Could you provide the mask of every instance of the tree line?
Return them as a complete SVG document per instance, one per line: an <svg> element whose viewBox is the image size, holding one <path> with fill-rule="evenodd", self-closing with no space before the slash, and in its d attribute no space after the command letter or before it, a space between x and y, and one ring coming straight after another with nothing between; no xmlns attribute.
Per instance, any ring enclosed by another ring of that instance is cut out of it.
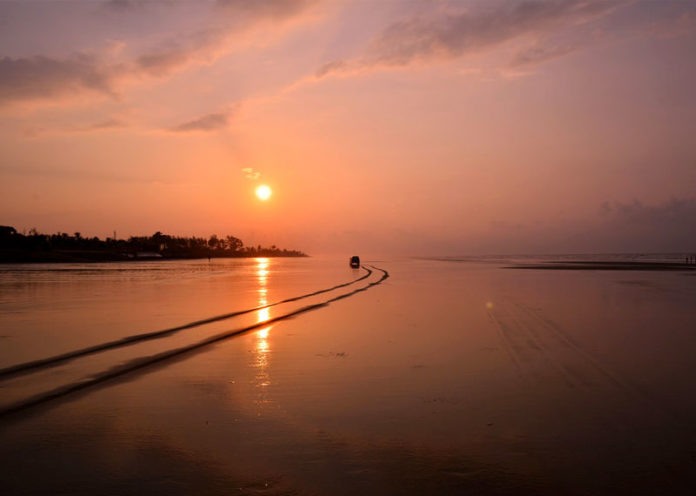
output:
<svg viewBox="0 0 696 496"><path fill-rule="evenodd" d="M174 259L183 258L244 257L300 257L308 256L300 251L283 249L273 245L269 247L255 246L245 246L240 238L233 236L218 237L215 233L208 238L171 236L158 231L151 236L132 236L127 239L88 237L82 236L80 232L76 232L71 235L67 233L43 234L32 228L26 233L20 233L12 226L0 226L0 262L98 261L165 258Z"/></svg>

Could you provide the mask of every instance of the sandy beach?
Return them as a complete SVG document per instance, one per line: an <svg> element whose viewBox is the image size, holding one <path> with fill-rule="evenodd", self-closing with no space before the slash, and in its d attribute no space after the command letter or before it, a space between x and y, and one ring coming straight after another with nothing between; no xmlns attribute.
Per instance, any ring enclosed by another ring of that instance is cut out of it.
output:
<svg viewBox="0 0 696 496"><path fill-rule="evenodd" d="M690 272L504 270L504 264L403 259L363 261L365 269L355 271L337 259L255 259L100 265L4 266L0 280L2 323L0 447L5 494L119 494L145 491L160 494L526 494L688 494L694 483L693 382L696 277ZM84 354L47 363L36 360L87 349ZM10 368L34 362L25 371Z"/></svg>

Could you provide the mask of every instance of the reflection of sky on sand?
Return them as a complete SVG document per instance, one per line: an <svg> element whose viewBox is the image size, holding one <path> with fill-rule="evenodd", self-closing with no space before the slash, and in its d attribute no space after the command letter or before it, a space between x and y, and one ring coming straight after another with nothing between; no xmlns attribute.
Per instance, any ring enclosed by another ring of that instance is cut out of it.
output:
<svg viewBox="0 0 696 496"><path fill-rule="evenodd" d="M257 409L257 415L261 416L264 406L269 402L266 389L270 384L270 377L268 371L270 350L269 339L269 332L273 326L267 326L255 332L254 347L252 353L252 364L256 371L254 378L254 385L257 392L255 402ZM268 281L270 260L266 258L256 258L256 274L258 286L258 306L263 306L268 304L268 292L267 285ZM270 308L262 308L257 311L257 322L260 323L267 321L270 317Z"/></svg>
<svg viewBox="0 0 696 496"><path fill-rule="evenodd" d="M693 468L694 436L690 421L696 414L694 344L696 278L680 274L536 271L508 271L494 265L407 260L379 263L393 275L389 283L274 327L269 325L137 376L90 392L0 428L0 473L4 494L71 492L77 481L89 484L83 493L224 494L232 488L238 493L367 495L474 494L691 494L696 484ZM192 321L206 303L210 315L224 312L213 300L247 309L339 282L350 272L344 260L230 259L230 277L172 278L169 286L117 283L102 307L95 302L103 283L79 291L63 282L59 290L76 301L59 315L70 322L73 341L95 326L84 319L85 309L107 321L106 304L119 297L147 296L180 312L190 306ZM35 306L0 315L4 335L21 318L42 327L47 340L56 314L56 286L45 282L25 289L38 294ZM247 314L239 323L225 322L210 332L266 321L286 311L283 305ZM144 356L177 344L158 339L146 352L135 346L127 357ZM190 343L202 339L198 331L176 335Z"/></svg>

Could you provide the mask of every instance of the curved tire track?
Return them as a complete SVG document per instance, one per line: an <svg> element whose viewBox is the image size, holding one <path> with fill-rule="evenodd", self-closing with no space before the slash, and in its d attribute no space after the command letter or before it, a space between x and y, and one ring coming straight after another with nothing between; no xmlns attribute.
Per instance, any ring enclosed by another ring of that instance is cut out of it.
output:
<svg viewBox="0 0 696 496"><path fill-rule="evenodd" d="M16 376L30 373L55 366L75 359L109 350L132 345L143 341L164 338L184 330L193 328L228 319L286 303L290 303L352 285L369 277L373 273L369 268L361 267L368 273L349 282L336 285L332 287L293 297L269 304L248 309L229 313L191 322L178 326L162 330L128 336L117 340L107 342L49 357L42 359L26 362L0 369L0 381Z"/></svg>
<svg viewBox="0 0 696 496"><path fill-rule="evenodd" d="M33 408L100 385L104 383L174 359L189 355L209 346L276 322L287 320L301 314L329 306L332 303L366 291L389 278L389 273L385 270L370 265L370 267L383 273L380 279L365 286L344 294L336 296L322 302L306 306L285 314L254 324L241 328L221 333L193 344L184 346L152 355L138 358L99 373L88 379L65 385L7 406L0 410L0 419L26 411ZM359 281L373 273L366 267L362 267L370 272Z"/></svg>

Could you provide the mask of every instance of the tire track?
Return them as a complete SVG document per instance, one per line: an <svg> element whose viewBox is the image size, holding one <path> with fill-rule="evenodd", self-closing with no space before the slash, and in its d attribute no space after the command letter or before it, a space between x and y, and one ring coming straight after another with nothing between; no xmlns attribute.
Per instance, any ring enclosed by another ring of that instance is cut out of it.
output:
<svg viewBox="0 0 696 496"><path fill-rule="evenodd" d="M488 314L498 329L498 333L520 376L526 379L533 379L538 382L543 382L547 379L554 377L561 380L564 385L569 388L576 388L576 383L567 371L553 354L553 352L533 328L522 323L509 312L497 310Z"/></svg>
<svg viewBox="0 0 696 496"><path fill-rule="evenodd" d="M535 321L541 327L563 347L568 350L576 356L578 360L585 363L607 382L611 384L618 389L628 392L633 389L623 380L603 366L591 355L585 350L557 324L533 308L523 304L516 303L517 307ZM531 329L534 325L526 325Z"/></svg>
<svg viewBox="0 0 696 496"><path fill-rule="evenodd" d="M557 342L557 348L565 350L567 357L561 365L572 375L580 379L586 391L592 394L601 394L600 390L615 397L618 394L635 405L641 410L652 412L656 423L661 427L667 425L679 432L679 436L691 440L696 439L692 418L685 415L679 410L660 400L654 393L605 366L593 354L586 350L558 324L543 314L540 310L521 303L514 303L518 308L529 316L534 321L527 324L528 329L536 325ZM634 425L638 428L637 420L626 417L622 418L623 423ZM569 368L573 363L576 368Z"/></svg>
<svg viewBox="0 0 696 496"><path fill-rule="evenodd" d="M613 375L607 371L575 344L559 329L551 324L527 307L516 302L509 302L507 311L491 313L491 318L495 323L500 336L520 375L531 377L540 382L559 380L569 389L583 388L588 391L598 388L604 383L620 390L626 390L625 385Z"/></svg>
<svg viewBox="0 0 696 496"><path fill-rule="evenodd" d="M372 266L368 266L383 273L380 279L360 288L315 304L309 305L264 321L241 328L224 332L190 345L184 346L148 356L137 358L94 375L87 379L65 385L4 407L0 411L0 420L68 396L101 386L108 382L156 365L161 365L168 361L194 354L209 346L260 328L265 327L273 323L287 320L304 313L326 307L333 303L366 291L380 284L390 277L388 271ZM370 273L358 280L363 279L373 273L366 267L362 267ZM349 285L344 283L341 287ZM327 291L323 290L314 294Z"/></svg>
<svg viewBox="0 0 696 496"><path fill-rule="evenodd" d="M0 381L16 376L23 375L71 361L75 359L109 350L132 345L144 341L163 338L185 330L225 320L282 304L293 302L352 285L367 278L372 274L372 270L364 266L361 268L368 273L349 282L336 285L332 287L293 297L269 304L248 309L220 315L157 331L133 335L119 339L83 348L41 359L22 363L0 369Z"/></svg>
<svg viewBox="0 0 696 496"><path fill-rule="evenodd" d="M509 299L506 305L501 305L501 311L489 311L490 318L496 326L500 340L508 353L518 374L528 385L531 393L539 394L542 402L555 397L559 403L576 405L579 417L583 422L599 420L610 429L622 432L639 432L643 431L660 432L657 450L672 445L682 446L688 457L693 460L696 435L693 419L672 404L660 400L659 391L653 391L614 370L583 347L560 325L549 318L540 309ZM626 442L631 442L634 437L629 437Z"/></svg>
<svg viewBox="0 0 696 496"><path fill-rule="evenodd" d="M520 361L516 352L513 348L511 341L507 335L507 329L503 327L500 320L496 317L492 311L488 311L488 315L489 319L494 325L498 333L500 339L504 347L515 367L520 377L524 375Z"/></svg>
<svg viewBox="0 0 696 496"><path fill-rule="evenodd" d="M587 351L574 339L556 323L532 307L518 303L517 306L533 318L551 334L564 346L574 354L581 361L588 365L588 369L594 370L596 376L603 378L605 384L609 384L626 396L660 413L668 421L679 424L687 431L693 431L691 418L685 418L681 413L670 408L647 390L632 381L622 377L617 373L602 365L600 361ZM596 382L593 386L599 386Z"/></svg>
<svg viewBox="0 0 696 496"><path fill-rule="evenodd" d="M553 370L557 378L562 380L568 388L581 388L588 392L599 393L600 389L610 393L620 392L628 398L655 405L659 403L646 392L606 367L557 324L547 317L539 310L521 303L512 301L508 303L513 311L508 311L498 315L490 314L490 318L496 325L498 332L520 375L533 376L540 380L552 378L548 371Z"/></svg>

